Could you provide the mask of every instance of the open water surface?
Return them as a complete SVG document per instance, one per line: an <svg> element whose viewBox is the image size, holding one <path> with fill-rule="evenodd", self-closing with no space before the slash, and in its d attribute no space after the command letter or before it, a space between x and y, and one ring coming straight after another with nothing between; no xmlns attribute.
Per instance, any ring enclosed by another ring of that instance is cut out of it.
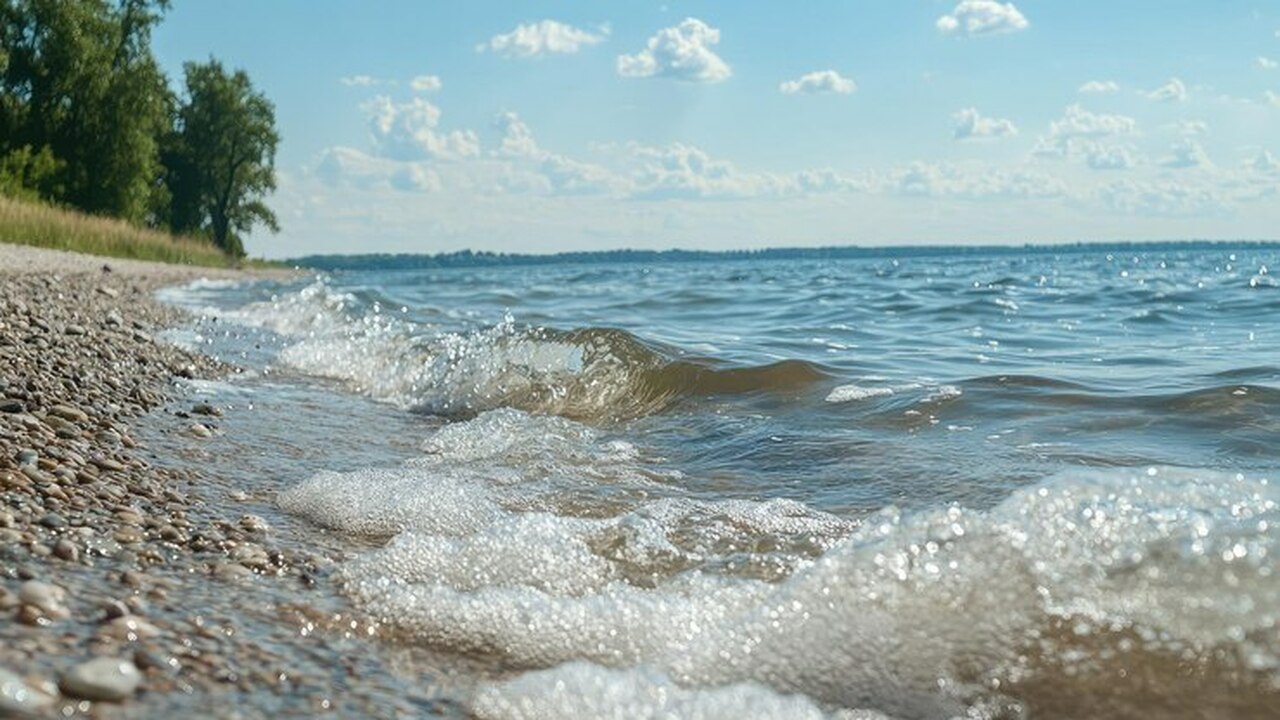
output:
<svg viewBox="0 0 1280 720"><path fill-rule="evenodd" d="M1087 252L855 260L583 265L350 273L250 285L203 282L162 294L203 317L179 338L249 369L221 391L237 407L239 449L211 460L220 471L276 477L279 515L322 542L348 542L333 579L352 612L378 624L387 643L431 653L430 683L443 665L466 668L452 702L479 718L646 717L757 718L852 717L1280 717L1280 284L1267 268L1280 266L1276 250L1191 248L1121 255Z"/></svg>

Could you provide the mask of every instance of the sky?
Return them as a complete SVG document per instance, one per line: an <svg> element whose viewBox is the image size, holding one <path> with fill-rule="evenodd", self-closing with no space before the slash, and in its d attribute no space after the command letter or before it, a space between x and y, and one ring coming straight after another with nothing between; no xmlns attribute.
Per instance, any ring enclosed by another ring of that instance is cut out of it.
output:
<svg viewBox="0 0 1280 720"><path fill-rule="evenodd" d="M245 71L274 104L282 141L276 160L279 188L269 201L283 226L278 234L256 231L246 242L250 254L282 258L314 253L494 251L535 253L632 247L724 249L819 245L1010 244L1113 240L1278 238L1280 225L1280 3L1271 0L931 0L652 2L612 0L565 2L258 0L186 0L175 3L154 35L154 47L172 82L181 83L183 62L214 57Z"/></svg>

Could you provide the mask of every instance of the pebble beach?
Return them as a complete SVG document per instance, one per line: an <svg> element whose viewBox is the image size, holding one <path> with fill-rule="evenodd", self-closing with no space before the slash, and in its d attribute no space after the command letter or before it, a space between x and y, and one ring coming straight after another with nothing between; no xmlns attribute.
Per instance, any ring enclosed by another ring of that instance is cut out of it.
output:
<svg viewBox="0 0 1280 720"><path fill-rule="evenodd" d="M147 414L165 413L176 443L194 445L223 430L220 406L192 396L190 380L229 376L236 368L162 340L157 334L183 321L183 314L152 299L156 289L201 278L249 278L247 272L135 262L0 244L0 618L0 717L160 717L182 712L214 717L307 716L326 711L390 716L421 713L420 700L353 658L376 630L349 622L332 602L324 578L330 559L281 546L268 522L254 512L243 491L210 490L197 462L159 461L134 430Z"/></svg>

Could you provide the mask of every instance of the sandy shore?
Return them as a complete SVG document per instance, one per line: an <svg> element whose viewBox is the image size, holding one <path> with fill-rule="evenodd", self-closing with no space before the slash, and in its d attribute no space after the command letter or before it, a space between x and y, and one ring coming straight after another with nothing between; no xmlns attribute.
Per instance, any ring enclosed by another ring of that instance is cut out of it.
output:
<svg viewBox="0 0 1280 720"><path fill-rule="evenodd" d="M182 314L151 299L155 289L204 277L247 278L247 273L90 257L0 243L0 618L0 717L91 715L117 717L162 716L191 711L201 716L249 717L329 711L382 715L409 713L394 697L401 692L345 681L342 659L355 625L329 639L307 637L346 620L339 614L317 611L324 601L291 603L290 597L315 586L328 560L278 545L265 521L224 499L203 497L198 469L151 463L132 426L138 419L161 408L174 416L174 428L194 442L219 431L220 407L188 397L177 379L223 376L234 369L157 339L156 332L182 320Z"/></svg>

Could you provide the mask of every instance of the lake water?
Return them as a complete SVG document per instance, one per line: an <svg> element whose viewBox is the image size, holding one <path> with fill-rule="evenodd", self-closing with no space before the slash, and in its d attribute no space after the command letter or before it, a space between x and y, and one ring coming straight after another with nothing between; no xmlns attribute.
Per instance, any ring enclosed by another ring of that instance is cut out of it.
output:
<svg viewBox="0 0 1280 720"><path fill-rule="evenodd" d="M163 294L204 317L183 338L250 370L230 387L273 450L256 452L255 471L286 479L275 502L291 521L359 542L333 574L346 604L382 627L391 644L427 649L473 678L456 702L475 718L720 717L1266 717L1280 708L1280 309L1280 251L1212 248L1120 254L1088 252L825 261L739 261L644 265L612 264L350 273L250 285L200 283Z"/></svg>

